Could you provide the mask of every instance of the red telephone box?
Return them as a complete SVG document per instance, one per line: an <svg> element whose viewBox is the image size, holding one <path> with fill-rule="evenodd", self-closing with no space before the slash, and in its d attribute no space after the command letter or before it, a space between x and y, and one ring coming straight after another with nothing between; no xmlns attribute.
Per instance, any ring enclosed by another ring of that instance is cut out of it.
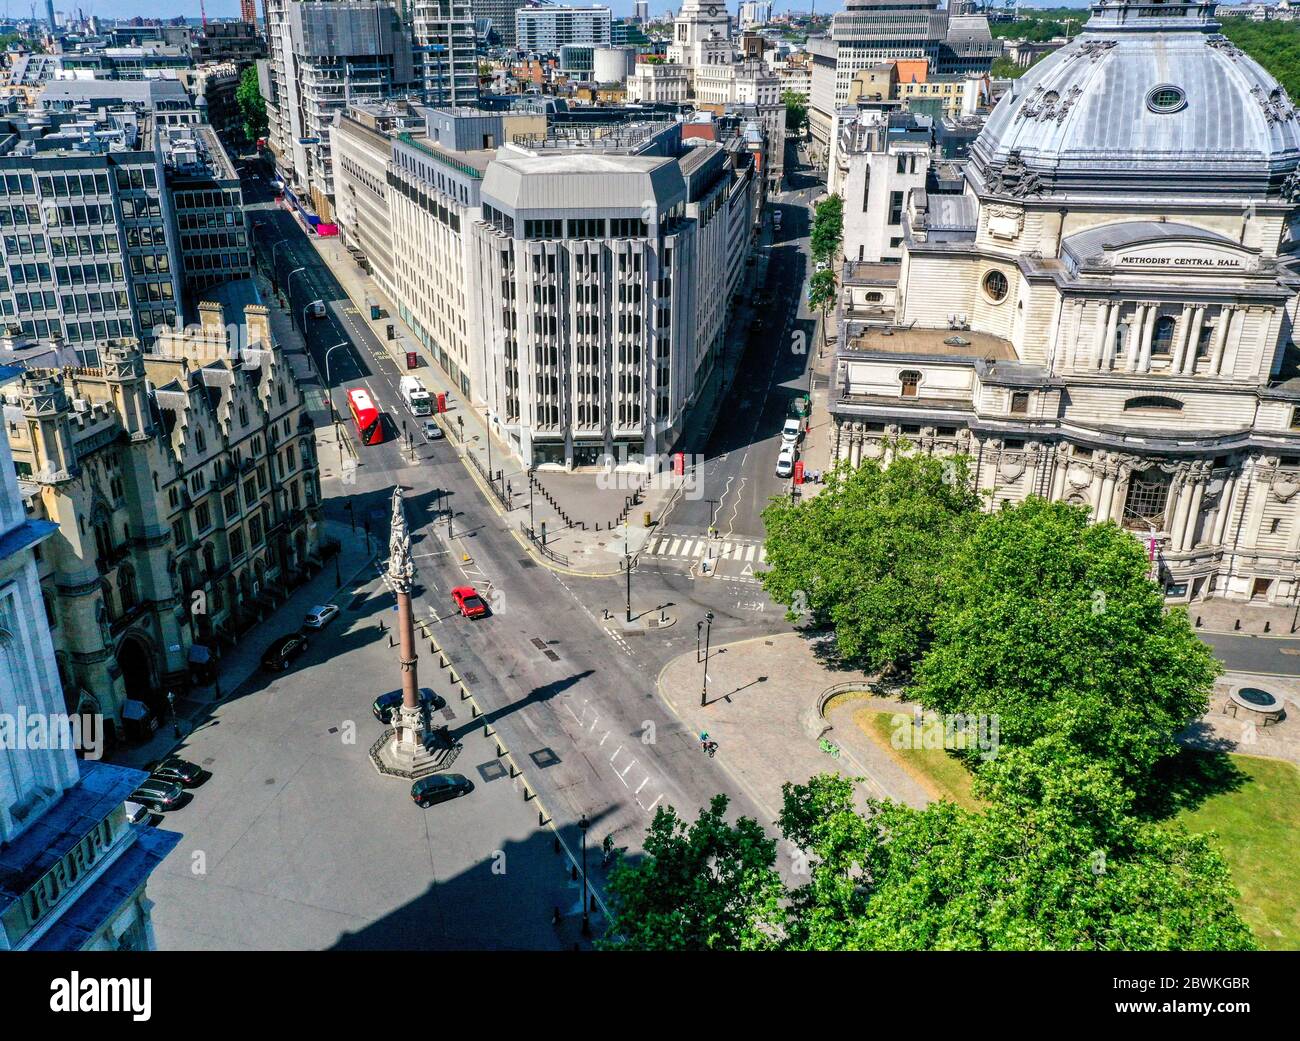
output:
<svg viewBox="0 0 1300 1041"><path fill-rule="evenodd" d="M446 396L445 392L439 392L437 395L437 409L438 413L446 413Z"/></svg>
<svg viewBox="0 0 1300 1041"><path fill-rule="evenodd" d="M674 473L679 476L684 475L684 452L676 452L673 457L673 463Z"/></svg>
<svg viewBox="0 0 1300 1041"><path fill-rule="evenodd" d="M804 463L801 459L795 462L793 470L793 483L800 486L804 480Z"/></svg>
<svg viewBox="0 0 1300 1041"><path fill-rule="evenodd" d="M406 367L409 369L413 369L417 367L418 363L418 359L417 352L413 351L408 351L406 354Z"/></svg>

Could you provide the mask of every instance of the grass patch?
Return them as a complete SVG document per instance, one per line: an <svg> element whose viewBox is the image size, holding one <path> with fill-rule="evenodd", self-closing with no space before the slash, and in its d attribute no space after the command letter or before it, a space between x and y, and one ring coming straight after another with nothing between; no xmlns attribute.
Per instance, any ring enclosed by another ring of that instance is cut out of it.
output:
<svg viewBox="0 0 1300 1041"><path fill-rule="evenodd" d="M984 805L971 793L972 775L963 763L955 756L942 749L908 748L894 748L891 738L895 731L894 718L898 713L894 711L863 708L854 713L853 718L856 725L887 752L935 799L945 799L967 809L980 810Z"/></svg>
<svg viewBox="0 0 1300 1041"><path fill-rule="evenodd" d="M1246 756L1188 752L1195 771L1202 774L1205 760L1217 762L1216 773L1229 766L1238 775L1237 783L1178 811L1172 818L1196 833L1214 832L1241 896L1237 907L1262 947L1275 950L1300 950L1300 891L1294 883L1300 868L1297 838L1300 834L1300 771L1290 762Z"/></svg>

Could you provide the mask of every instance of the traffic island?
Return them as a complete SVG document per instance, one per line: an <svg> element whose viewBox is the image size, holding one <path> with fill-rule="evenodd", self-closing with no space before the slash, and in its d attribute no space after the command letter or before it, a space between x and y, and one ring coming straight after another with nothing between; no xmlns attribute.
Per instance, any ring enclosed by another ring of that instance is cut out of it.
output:
<svg viewBox="0 0 1300 1041"><path fill-rule="evenodd" d="M676 612L668 607L660 607L633 614L632 621L628 621L624 610L613 611L606 608L602 624L608 629L619 631L655 631L669 628L677 623L678 617Z"/></svg>

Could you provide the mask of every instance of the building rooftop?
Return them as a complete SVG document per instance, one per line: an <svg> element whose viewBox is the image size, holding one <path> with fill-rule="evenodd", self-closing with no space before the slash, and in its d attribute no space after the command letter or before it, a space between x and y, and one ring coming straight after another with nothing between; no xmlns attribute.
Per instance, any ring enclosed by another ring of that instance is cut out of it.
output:
<svg viewBox="0 0 1300 1041"><path fill-rule="evenodd" d="M939 357L949 357L955 359L980 359L988 361L1014 361L1017 357L1010 341L985 333L963 330L896 327L867 327L847 342L841 351Z"/></svg>

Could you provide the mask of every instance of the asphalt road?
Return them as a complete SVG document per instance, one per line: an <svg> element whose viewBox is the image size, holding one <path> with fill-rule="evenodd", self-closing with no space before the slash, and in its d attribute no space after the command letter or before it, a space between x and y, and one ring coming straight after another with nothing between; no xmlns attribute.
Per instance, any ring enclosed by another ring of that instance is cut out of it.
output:
<svg viewBox="0 0 1300 1041"><path fill-rule="evenodd" d="M811 272L809 246L810 202L825 189L794 172L790 178L794 188L775 197L769 209L782 214L781 226L769 248L768 282L760 298L764 320L749 331L736 330L731 334L749 336L745 351L698 470L701 493L690 499L682 498L665 520L667 532L701 535L713 524L722 538L745 537L761 539L765 533L760 515L771 499L789 493L790 481L774 476L781 429L796 399L808 392L809 350L814 348L815 317L807 305L806 285Z"/></svg>
<svg viewBox="0 0 1300 1041"><path fill-rule="evenodd" d="M737 811L760 817L755 807L657 698L654 681L665 662L695 645L696 622L712 611L714 643L787 629L782 608L768 604L754 581L697 581L684 572L639 568L632 581L635 611L666 607L679 621L661 632L612 632L601 623L603 607L620 614L625 595L622 581L568 577L538 566L485 498L447 441L428 443L417 433L413 464L399 440L360 448L355 484L344 485L336 474L323 480L327 514L370 522L373 536L386 541L389 497L395 483L403 486L421 584L416 603L510 750L530 773L546 806L559 823L569 827L584 812L595 821L597 841L610 832L618 845L637 850L653 810L668 803L690 817L717 792L729 794ZM310 299L327 300L328 317L306 320L306 339L318 373L325 371L325 351L330 351L329 381L340 404L343 388L361 384L400 421L397 366L351 304L290 215L274 207L264 183L246 189L260 245L274 260L280 286L289 278L296 315ZM473 623L452 613L450 588L473 584L494 606L494 616ZM397 686L396 656L392 675L363 678L377 692ZM442 678L426 655L420 662L422 684L437 686ZM327 658L312 667L326 675L338 665ZM328 421L328 412L317 410L316 421ZM449 511L455 537L447 538ZM331 458L322 467L338 470Z"/></svg>

